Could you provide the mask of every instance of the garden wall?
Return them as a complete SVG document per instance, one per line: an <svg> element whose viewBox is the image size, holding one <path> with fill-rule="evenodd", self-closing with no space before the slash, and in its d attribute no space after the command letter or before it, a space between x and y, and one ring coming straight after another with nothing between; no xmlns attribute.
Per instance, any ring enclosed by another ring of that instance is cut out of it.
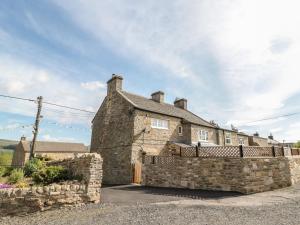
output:
<svg viewBox="0 0 300 225"><path fill-rule="evenodd" d="M102 177L102 159L99 154L93 153L92 154L86 153L87 154L82 154L74 158L60 161L51 162L51 165L61 165L67 168L75 175L83 177L81 182L72 181L59 184L54 184L47 186L24 188L15 188L0 190L0 216L21 214L61 207L68 205L74 205L87 203L91 202L96 203L100 201L100 192Z"/></svg>
<svg viewBox="0 0 300 225"><path fill-rule="evenodd" d="M174 156L172 157L165 157L165 159L156 160L155 164L149 163L145 163L142 169L143 179L142 184L148 186L182 188L211 190L234 191L248 194L251 193L262 192L289 186L294 183L300 180L300 159L280 157L272 158L210 158L182 157Z"/></svg>

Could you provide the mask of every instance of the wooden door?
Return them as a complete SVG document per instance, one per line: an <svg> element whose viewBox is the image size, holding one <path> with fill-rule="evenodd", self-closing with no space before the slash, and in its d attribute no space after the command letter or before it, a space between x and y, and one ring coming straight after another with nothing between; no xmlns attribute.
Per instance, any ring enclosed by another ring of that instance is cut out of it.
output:
<svg viewBox="0 0 300 225"><path fill-rule="evenodd" d="M141 163L137 162L133 165L133 183L140 184L141 182Z"/></svg>

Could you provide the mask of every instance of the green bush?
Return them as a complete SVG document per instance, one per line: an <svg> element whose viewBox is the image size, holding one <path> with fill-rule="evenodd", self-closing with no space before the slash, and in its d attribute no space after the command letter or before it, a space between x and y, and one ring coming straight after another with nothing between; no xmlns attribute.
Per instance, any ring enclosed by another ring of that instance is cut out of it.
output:
<svg viewBox="0 0 300 225"><path fill-rule="evenodd" d="M49 167L45 167L32 174L33 181L36 183L41 184L47 185L53 183L63 181L70 179L70 175L68 171L69 170L67 170L61 166L47 166Z"/></svg>
<svg viewBox="0 0 300 225"><path fill-rule="evenodd" d="M26 162L26 163L24 167L24 173L26 177L29 177L33 175L33 173L37 172L41 170L46 166L44 161L41 160L37 158L34 158L30 160Z"/></svg>
<svg viewBox="0 0 300 225"><path fill-rule="evenodd" d="M5 177L10 176L11 172L13 169L13 167L1 167L0 165L0 177Z"/></svg>
<svg viewBox="0 0 300 225"><path fill-rule="evenodd" d="M0 165L0 177L3 177L6 172L6 168L5 167L1 167Z"/></svg>
<svg viewBox="0 0 300 225"><path fill-rule="evenodd" d="M13 169L11 172L10 176L8 178L8 182L11 184L15 184L23 180L24 178L24 173L22 169Z"/></svg>

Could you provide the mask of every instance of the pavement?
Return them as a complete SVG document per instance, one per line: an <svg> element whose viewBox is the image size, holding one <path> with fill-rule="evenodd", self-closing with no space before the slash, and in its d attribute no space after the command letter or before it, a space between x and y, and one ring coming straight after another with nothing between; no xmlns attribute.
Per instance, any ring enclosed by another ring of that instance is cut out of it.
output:
<svg viewBox="0 0 300 225"><path fill-rule="evenodd" d="M8 217L0 218L0 225L79 225L83 224L92 225L97 224L102 225L107 225L111 224L116 225L160 224L167 225L187 224L208 225L254 225L300 225L300 219L299 207L300 199L300 183L295 186L277 190L249 195L244 195L233 192L221 192L197 190L145 187L134 185L127 185L104 187L102 189L102 198L100 204L92 204L78 208L66 209L60 209L36 213L20 217Z"/></svg>

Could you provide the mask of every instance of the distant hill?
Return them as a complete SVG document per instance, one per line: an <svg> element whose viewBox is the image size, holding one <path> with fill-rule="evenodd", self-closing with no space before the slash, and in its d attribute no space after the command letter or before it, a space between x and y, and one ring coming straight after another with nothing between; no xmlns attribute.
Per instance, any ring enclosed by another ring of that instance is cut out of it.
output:
<svg viewBox="0 0 300 225"><path fill-rule="evenodd" d="M18 143L17 141L9 140L0 139L0 151L14 151L16 147L16 146Z"/></svg>

